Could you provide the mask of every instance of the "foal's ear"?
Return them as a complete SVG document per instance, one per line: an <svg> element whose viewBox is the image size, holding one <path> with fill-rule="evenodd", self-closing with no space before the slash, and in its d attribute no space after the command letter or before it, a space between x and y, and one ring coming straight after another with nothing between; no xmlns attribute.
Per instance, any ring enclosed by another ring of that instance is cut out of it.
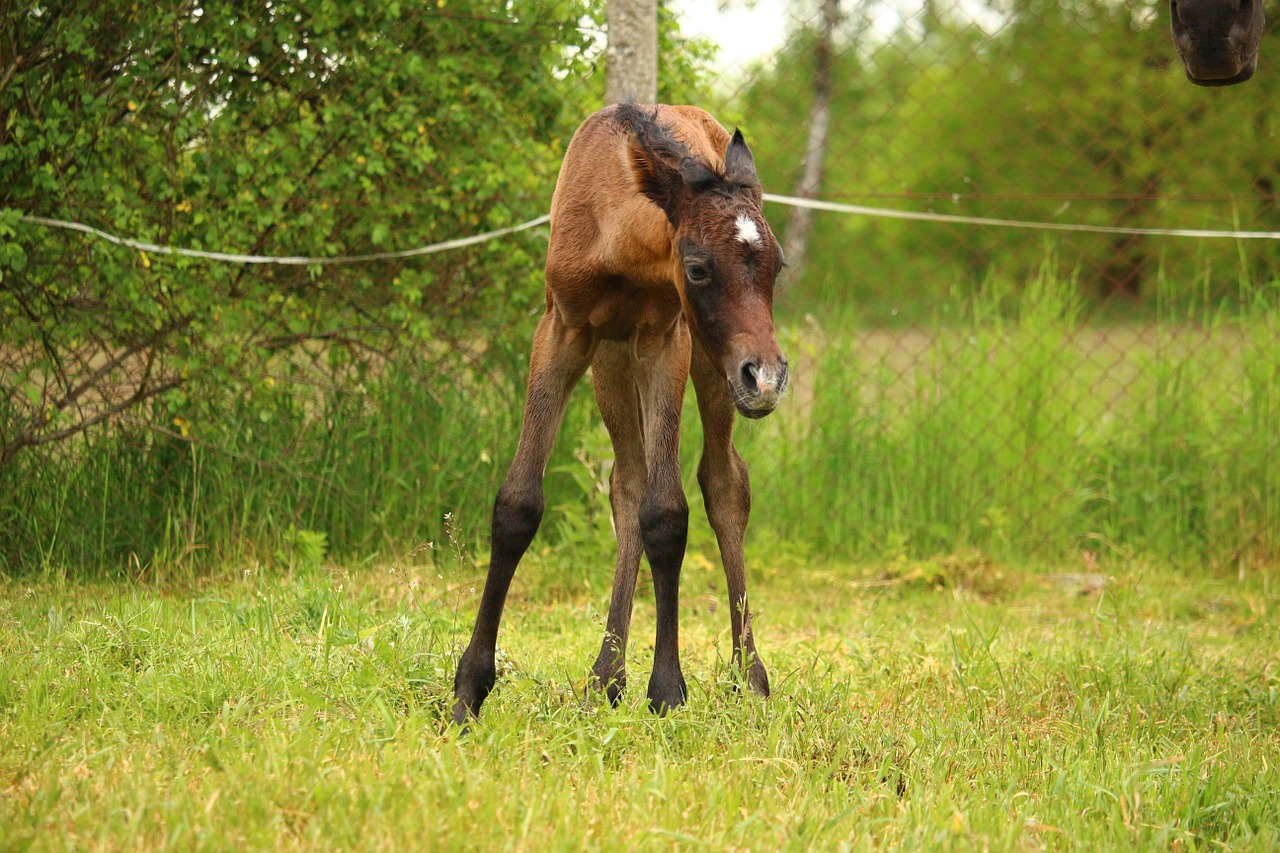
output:
<svg viewBox="0 0 1280 853"><path fill-rule="evenodd" d="M632 174L638 190L661 208L673 226L678 224L680 205L685 189L685 180L682 174L684 163L675 157L673 152L656 150L637 137L633 135L628 142L628 150Z"/></svg>
<svg viewBox="0 0 1280 853"><path fill-rule="evenodd" d="M736 128L726 150L725 157L726 178L733 183L753 187L758 187L759 181L752 153L746 143L740 131Z"/></svg>

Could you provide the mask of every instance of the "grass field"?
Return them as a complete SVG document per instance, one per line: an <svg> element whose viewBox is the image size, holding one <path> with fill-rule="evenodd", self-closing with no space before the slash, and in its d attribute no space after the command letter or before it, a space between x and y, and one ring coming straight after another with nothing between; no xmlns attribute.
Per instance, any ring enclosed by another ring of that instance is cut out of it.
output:
<svg viewBox="0 0 1280 853"><path fill-rule="evenodd" d="M601 641L613 547L607 492L612 453L585 386L575 395L548 471L544 527L516 581L501 640L500 683L468 737L444 729L454 668L479 602L489 508L516 438L526 342L503 340L438 383L415 361L313 374L290 363L220 406L157 409L0 468L0 853L13 849L911 849L1280 849L1280 602L1275 577L1280 544L1280 285L1244 289L1233 305L1159 311L1151 323L1086 322L1074 283L1039 277L1017 293L994 286L938 306L936 323L878 331L793 316L779 330L797 369L792 398L772 417L737 429L755 491L749 561L758 644L776 693L767 702L739 692L729 667L728 609L694 477L700 439L689 396L682 457L694 519L682 587L684 668L692 701L664 720L642 707L653 630L651 594L641 581L628 694L618 709L583 695L584 677Z"/></svg>
<svg viewBox="0 0 1280 853"><path fill-rule="evenodd" d="M601 551L534 553L516 580L502 635L499 685L469 736L441 731L455 659L469 631L483 570L464 552L431 563L275 571L223 569L200 580L168 585L10 580L0 592L0 849L662 849L1275 849L1280 843L1280 598L1268 575L1222 576L1150 565L1017 568L970 556L819 567L760 557L751 568L759 644L776 692L768 701L737 693L727 664L728 620L719 570L701 553L690 554L682 584L682 647L692 701L664 720L641 707L652 633L652 600L644 586L638 600L629 692L617 709L580 697L580 685L599 642L611 558Z"/></svg>

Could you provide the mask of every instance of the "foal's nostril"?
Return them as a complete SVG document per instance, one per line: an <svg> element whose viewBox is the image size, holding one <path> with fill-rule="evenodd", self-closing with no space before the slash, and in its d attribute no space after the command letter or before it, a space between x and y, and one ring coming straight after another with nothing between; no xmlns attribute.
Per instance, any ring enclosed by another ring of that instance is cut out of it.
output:
<svg viewBox="0 0 1280 853"><path fill-rule="evenodd" d="M742 364L740 370L740 375L743 386L750 393L754 394L759 392L759 387L757 375L759 368L758 362L754 359L747 359Z"/></svg>
<svg viewBox="0 0 1280 853"><path fill-rule="evenodd" d="M777 396L786 387L788 371L785 358L780 359L776 365L762 364L756 357L749 357L740 364L739 379L742 391L751 396Z"/></svg>

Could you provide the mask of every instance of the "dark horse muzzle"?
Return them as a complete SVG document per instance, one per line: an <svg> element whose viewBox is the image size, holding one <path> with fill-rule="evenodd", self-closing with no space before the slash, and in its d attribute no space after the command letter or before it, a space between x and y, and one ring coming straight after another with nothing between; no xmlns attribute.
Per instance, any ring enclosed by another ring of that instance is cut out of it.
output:
<svg viewBox="0 0 1280 853"><path fill-rule="evenodd" d="M1256 70L1260 43L1264 22L1261 0L1170 0L1173 40L1189 80L1200 86L1227 86L1243 82L1251 78Z"/></svg>

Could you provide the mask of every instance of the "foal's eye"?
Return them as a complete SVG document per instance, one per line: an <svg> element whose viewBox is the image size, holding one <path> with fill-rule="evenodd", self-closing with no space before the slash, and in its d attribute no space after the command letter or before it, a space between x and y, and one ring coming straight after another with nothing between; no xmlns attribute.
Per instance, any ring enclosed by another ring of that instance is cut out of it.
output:
<svg viewBox="0 0 1280 853"><path fill-rule="evenodd" d="M705 265L699 262L691 262L686 264L686 275L691 282L701 282L706 281L709 276L709 270Z"/></svg>

